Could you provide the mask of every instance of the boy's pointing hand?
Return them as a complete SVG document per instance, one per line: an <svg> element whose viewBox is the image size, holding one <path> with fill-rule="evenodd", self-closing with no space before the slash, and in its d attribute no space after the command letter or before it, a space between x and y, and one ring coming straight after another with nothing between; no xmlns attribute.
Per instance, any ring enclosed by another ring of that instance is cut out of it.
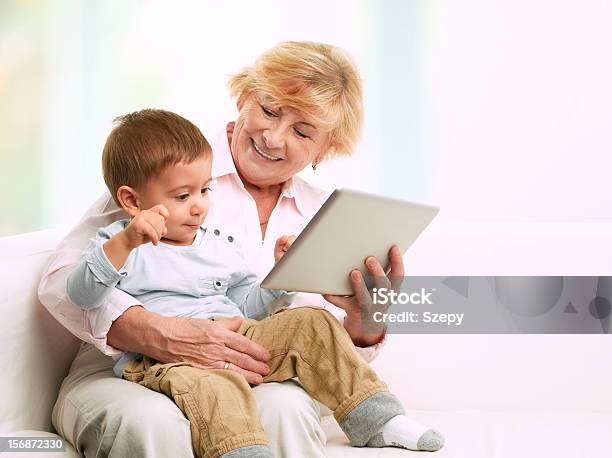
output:
<svg viewBox="0 0 612 458"><path fill-rule="evenodd" d="M169 213L164 205L160 204L147 210L143 210L134 217L126 229L126 236L129 244L132 249L146 243L151 242L156 246L161 239L167 232L165 221L169 217Z"/></svg>

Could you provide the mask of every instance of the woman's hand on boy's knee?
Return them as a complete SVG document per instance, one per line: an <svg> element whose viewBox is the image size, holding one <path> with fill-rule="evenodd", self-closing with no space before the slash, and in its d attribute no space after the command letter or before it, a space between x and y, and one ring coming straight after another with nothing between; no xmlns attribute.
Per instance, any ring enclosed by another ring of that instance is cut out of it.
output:
<svg viewBox="0 0 612 458"><path fill-rule="evenodd" d="M131 351L147 355L163 363L168 363L184 361L201 368L210 369L221 369L225 367L225 363L229 363L228 369L241 373L250 384L258 384L262 382L262 376L269 374L269 368L266 363L270 358L269 351L236 332L242 323L242 318L238 317L221 321L214 321L195 318L173 317L163 316L148 310L142 306L132 306L114 321L107 335L108 344L124 351Z"/></svg>
<svg viewBox="0 0 612 458"><path fill-rule="evenodd" d="M190 362L193 366L205 369L223 369L228 362L227 369L235 371L243 375L249 384L259 384L263 382L263 377L269 373L269 368L266 363L270 358L269 352L263 347L236 332L242 323L242 318L236 317L220 321L213 321L194 318L177 318L172 330L172 334L168 340L168 348L174 356L173 360Z"/></svg>

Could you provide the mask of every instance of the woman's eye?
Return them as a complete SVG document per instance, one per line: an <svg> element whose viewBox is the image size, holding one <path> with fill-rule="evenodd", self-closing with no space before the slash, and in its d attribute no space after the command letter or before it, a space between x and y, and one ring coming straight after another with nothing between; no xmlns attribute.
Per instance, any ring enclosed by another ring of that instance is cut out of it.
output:
<svg viewBox="0 0 612 458"><path fill-rule="evenodd" d="M260 105L262 110L266 116L273 117L277 117L277 115L262 105Z"/></svg>
<svg viewBox="0 0 612 458"><path fill-rule="evenodd" d="M294 129L297 135L302 138L308 138L308 136L297 129Z"/></svg>

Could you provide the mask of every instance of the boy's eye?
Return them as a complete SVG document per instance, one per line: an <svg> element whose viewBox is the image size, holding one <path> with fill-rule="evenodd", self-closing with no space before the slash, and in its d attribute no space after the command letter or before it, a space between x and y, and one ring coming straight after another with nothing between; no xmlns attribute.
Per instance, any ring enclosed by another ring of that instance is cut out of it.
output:
<svg viewBox="0 0 612 458"><path fill-rule="evenodd" d="M176 197L179 201L184 201L188 199L189 198L189 194L185 193L186 194L182 194Z"/></svg>
<svg viewBox="0 0 612 458"><path fill-rule="evenodd" d="M273 117L277 117L277 115L273 112L268 109L262 105L260 105L262 110L266 116Z"/></svg>
<svg viewBox="0 0 612 458"><path fill-rule="evenodd" d="M206 188L202 188L201 192L203 195L212 190L211 189L210 187L204 187Z"/></svg>

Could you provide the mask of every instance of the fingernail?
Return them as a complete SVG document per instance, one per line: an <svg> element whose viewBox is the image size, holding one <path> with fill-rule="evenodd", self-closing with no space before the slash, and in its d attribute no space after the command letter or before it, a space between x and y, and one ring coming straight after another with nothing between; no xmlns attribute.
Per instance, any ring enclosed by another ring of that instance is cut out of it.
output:
<svg viewBox="0 0 612 458"><path fill-rule="evenodd" d="M351 272L351 275L352 279L357 280L358 280L360 276L360 272L357 270L355 270Z"/></svg>
<svg viewBox="0 0 612 458"><path fill-rule="evenodd" d="M374 267L375 265L375 259L373 257L369 257L366 261L367 266L370 267Z"/></svg>

